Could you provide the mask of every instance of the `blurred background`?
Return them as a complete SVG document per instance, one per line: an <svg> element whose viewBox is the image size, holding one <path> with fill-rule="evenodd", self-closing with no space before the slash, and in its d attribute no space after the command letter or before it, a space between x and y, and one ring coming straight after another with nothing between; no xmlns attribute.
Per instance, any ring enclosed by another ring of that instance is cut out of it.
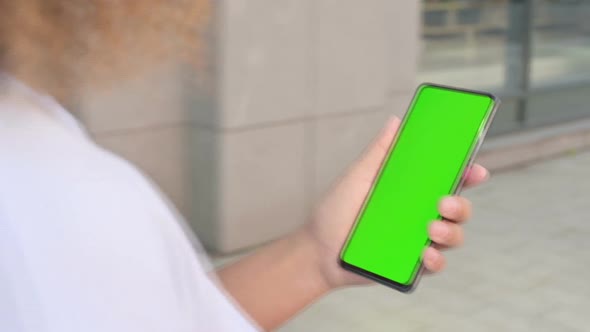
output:
<svg viewBox="0 0 590 332"><path fill-rule="evenodd" d="M392 113L402 116L418 83L425 81L494 92L504 101L479 159L495 173L490 184L466 193L477 209L469 228L466 248L449 254L449 270L436 278L425 278L415 294L407 296L379 287L346 290L329 296L283 328L287 331L590 331L590 278L588 234L590 153L584 151L590 144L590 0L445 0L403 1L373 0L222 0L214 2L206 42L207 63L197 74L176 63L155 67L147 75L118 83L109 90L80 99L77 113L100 143L136 163L158 183L180 209L210 252L221 261L278 237L302 224L330 184L360 153Z"/></svg>

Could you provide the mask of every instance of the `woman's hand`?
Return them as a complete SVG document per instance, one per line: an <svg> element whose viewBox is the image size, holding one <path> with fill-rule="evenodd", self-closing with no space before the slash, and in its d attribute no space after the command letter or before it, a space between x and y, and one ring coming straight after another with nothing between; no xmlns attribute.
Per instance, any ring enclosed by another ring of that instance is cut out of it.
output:
<svg viewBox="0 0 590 332"><path fill-rule="evenodd" d="M283 324L301 310L335 288L350 285L369 283L369 281L340 267L338 261L339 252L351 228L399 126L399 119L394 118L360 160L340 179L317 209L312 221L301 229L258 250L251 255L218 270L218 275L227 291L253 319L265 330L272 330ZM439 271L446 265L439 248L457 247L463 240L461 224L467 220L470 214L470 203L462 197L450 197L441 201L439 210L445 220L432 223L429 230L430 237L435 242L435 246L427 249L424 254L424 263L428 270L435 272ZM488 175L486 169L476 165L468 172L467 185L473 185L484 181Z"/></svg>
<svg viewBox="0 0 590 332"><path fill-rule="evenodd" d="M393 118L380 135L371 145L364 154L333 187L322 203L318 206L311 222L304 228L303 232L316 249L320 258L318 267L326 283L332 288L357 284L370 283L367 279L342 269L338 262L339 253L344 243L384 158L400 125L399 118ZM424 252L424 263L427 270L431 272L440 272L445 266L445 259L440 250L460 246L463 242L463 230L461 225L468 220L471 214L471 204L467 199L458 196L442 198L438 210L445 220L435 221L429 226L428 233L434 244ZM479 165L475 165L467 172L466 186L472 186L483 182L488 178L489 174L486 169Z"/></svg>

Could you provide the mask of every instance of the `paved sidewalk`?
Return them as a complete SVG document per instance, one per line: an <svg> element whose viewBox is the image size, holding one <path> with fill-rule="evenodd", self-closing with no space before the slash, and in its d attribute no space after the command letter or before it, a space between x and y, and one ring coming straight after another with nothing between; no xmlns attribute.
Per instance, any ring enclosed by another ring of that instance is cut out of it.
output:
<svg viewBox="0 0 590 332"><path fill-rule="evenodd" d="M585 152L494 175L489 184L465 193L474 202L475 212L473 220L466 228L468 238L464 248L448 254L448 270L440 276L424 278L415 294L407 296L380 286L353 289L337 292L327 297L284 327L281 331L408 331L412 332L441 331L590 331L590 210L590 152Z"/></svg>

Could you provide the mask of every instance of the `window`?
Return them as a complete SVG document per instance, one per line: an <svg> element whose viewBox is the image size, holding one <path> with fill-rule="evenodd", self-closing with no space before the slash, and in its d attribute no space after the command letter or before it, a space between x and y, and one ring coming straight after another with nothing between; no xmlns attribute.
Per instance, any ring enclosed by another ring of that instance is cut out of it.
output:
<svg viewBox="0 0 590 332"><path fill-rule="evenodd" d="M454 0L424 0L422 9L423 25L422 33L423 43L422 55L418 77L420 81L428 81L490 91L499 95L504 102L491 131L496 134L533 126L564 121L590 115L590 108L586 107L584 101L590 94L590 19L590 0L545 0L541 1L523 0L468 1Z"/></svg>

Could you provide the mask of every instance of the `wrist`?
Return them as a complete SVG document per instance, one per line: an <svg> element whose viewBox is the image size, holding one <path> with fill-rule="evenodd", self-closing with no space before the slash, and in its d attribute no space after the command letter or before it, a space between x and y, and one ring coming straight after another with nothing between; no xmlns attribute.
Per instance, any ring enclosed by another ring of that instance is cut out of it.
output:
<svg viewBox="0 0 590 332"><path fill-rule="evenodd" d="M252 319L256 321L263 329L269 330L275 329L298 312L328 293L332 288L322 272L321 255L315 244L305 232L297 231L260 249L252 254L217 271L225 288Z"/></svg>
<svg viewBox="0 0 590 332"><path fill-rule="evenodd" d="M306 261L306 265L312 278L328 292L333 290L342 286L338 281L340 279L336 276L340 273L334 269L340 269L336 258L335 260L332 254L327 252L327 251L308 228L305 227L293 234L298 240L297 240L300 250L304 255Z"/></svg>

